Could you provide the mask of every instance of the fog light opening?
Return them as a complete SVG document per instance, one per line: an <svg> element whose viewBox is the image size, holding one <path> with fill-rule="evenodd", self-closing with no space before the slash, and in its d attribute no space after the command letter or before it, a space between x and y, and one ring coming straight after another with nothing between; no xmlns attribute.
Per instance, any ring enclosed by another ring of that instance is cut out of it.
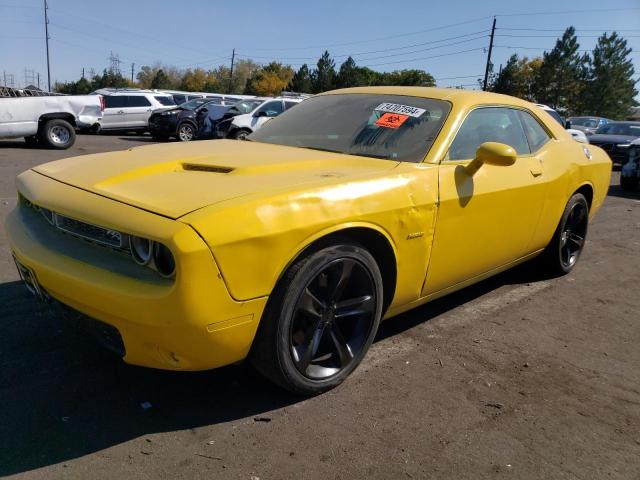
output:
<svg viewBox="0 0 640 480"><path fill-rule="evenodd" d="M150 240L138 237L132 236L129 238L130 250L131 254L134 260L137 263L141 265L147 265L151 259L153 246Z"/></svg>
<svg viewBox="0 0 640 480"><path fill-rule="evenodd" d="M154 261L156 269L159 274L165 277L173 277L175 273L175 261L174 257L169 248L162 244L156 243L154 247Z"/></svg>

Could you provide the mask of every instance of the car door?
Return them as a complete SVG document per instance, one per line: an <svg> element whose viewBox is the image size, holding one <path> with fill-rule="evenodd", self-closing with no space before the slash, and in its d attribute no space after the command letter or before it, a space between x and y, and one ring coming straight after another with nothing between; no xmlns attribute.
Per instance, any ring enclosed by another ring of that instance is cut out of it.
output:
<svg viewBox="0 0 640 480"><path fill-rule="evenodd" d="M148 121L153 109L151 102L146 96L140 95L127 96L127 106L126 110L127 114L127 127L134 128L148 127Z"/></svg>
<svg viewBox="0 0 640 480"><path fill-rule="evenodd" d="M254 131L261 127L268 120L277 116L283 112L284 108L282 100L273 100L275 101L270 101L264 104L254 112L251 122L251 127L253 131Z"/></svg>
<svg viewBox="0 0 640 480"><path fill-rule="evenodd" d="M124 127L126 124L126 97L119 95L106 95L104 98L105 106L101 121L100 122L101 128L106 129L111 129Z"/></svg>
<svg viewBox="0 0 640 480"><path fill-rule="evenodd" d="M541 161L531 150L518 109L498 106L488 106L474 109L466 117L450 146L447 154L439 166L439 208L431 258L422 295L428 295L511 263L529 253L532 236L537 226L544 203L546 185L544 180ZM484 164L473 174L466 168L475 156L476 149L484 142L497 142L509 145L517 151L517 159L512 166L499 166Z"/></svg>

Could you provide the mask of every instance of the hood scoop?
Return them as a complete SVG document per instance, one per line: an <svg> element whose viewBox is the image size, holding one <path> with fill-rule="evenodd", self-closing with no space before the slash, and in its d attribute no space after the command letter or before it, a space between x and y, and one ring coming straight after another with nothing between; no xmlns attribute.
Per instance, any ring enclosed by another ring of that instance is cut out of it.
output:
<svg viewBox="0 0 640 480"><path fill-rule="evenodd" d="M182 166L183 170L188 171L195 171L206 172L227 174L233 172L234 168L230 167L222 166L188 163L183 163Z"/></svg>

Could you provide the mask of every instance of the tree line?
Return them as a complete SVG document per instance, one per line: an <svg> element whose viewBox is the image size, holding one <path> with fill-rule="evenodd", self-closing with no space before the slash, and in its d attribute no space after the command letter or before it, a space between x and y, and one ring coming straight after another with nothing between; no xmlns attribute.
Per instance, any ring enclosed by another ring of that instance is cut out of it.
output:
<svg viewBox="0 0 640 480"><path fill-rule="evenodd" d="M132 82L117 72L105 69L102 74L98 74L89 79L83 77L77 81L56 84L56 92L72 94L85 94L97 89L108 87L120 88L131 87L240 94L267 96L275 96L286 90L304 93L318 93L336 88L375 85L436 86L432 75L422 70L410 69L387 72L379 72L366 67L358 66L352 57L348 57L338 68L328 51L324 51L314 68L304 63L297 71L290 66L275 61L262 66L249 59L237 61L232 73L230 67L222 65L210 70L199 68L189 69L181 69L171 66L159 64L141 67L136 82Z"/></svg>
<svg viewBox="0 0 640 480"><path fill-rule="evenodd" d="M625 119L629 114L632 106L638 105L634 98L638 93L635 87L638 81L633 79L635 73L631 56L632 50L624 39L615 32L609 34L605 33L598 38L596 46L590 53L580 51L580 46L573 27L569 27L557 41L553 49L537 58L520 57L516 54L512 55L501 70L491 78L489 89L494 92L507 94L538 103L543 103L567 115L587 115L600 116L612 119Z"/></svg>

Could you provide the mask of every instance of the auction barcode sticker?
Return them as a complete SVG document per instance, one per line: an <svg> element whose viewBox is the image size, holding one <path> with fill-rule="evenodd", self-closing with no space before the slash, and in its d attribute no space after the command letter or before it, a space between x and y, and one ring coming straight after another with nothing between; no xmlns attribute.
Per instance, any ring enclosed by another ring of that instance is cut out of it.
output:
<svg viewBox="0 0 640 480"><path fill-rule="evenodd" d="M400 114L404 115L408 115L412 117L420 117L427 110L411 106L391 103L383 103L375 108L376 111L380 111Z"/></svg>

